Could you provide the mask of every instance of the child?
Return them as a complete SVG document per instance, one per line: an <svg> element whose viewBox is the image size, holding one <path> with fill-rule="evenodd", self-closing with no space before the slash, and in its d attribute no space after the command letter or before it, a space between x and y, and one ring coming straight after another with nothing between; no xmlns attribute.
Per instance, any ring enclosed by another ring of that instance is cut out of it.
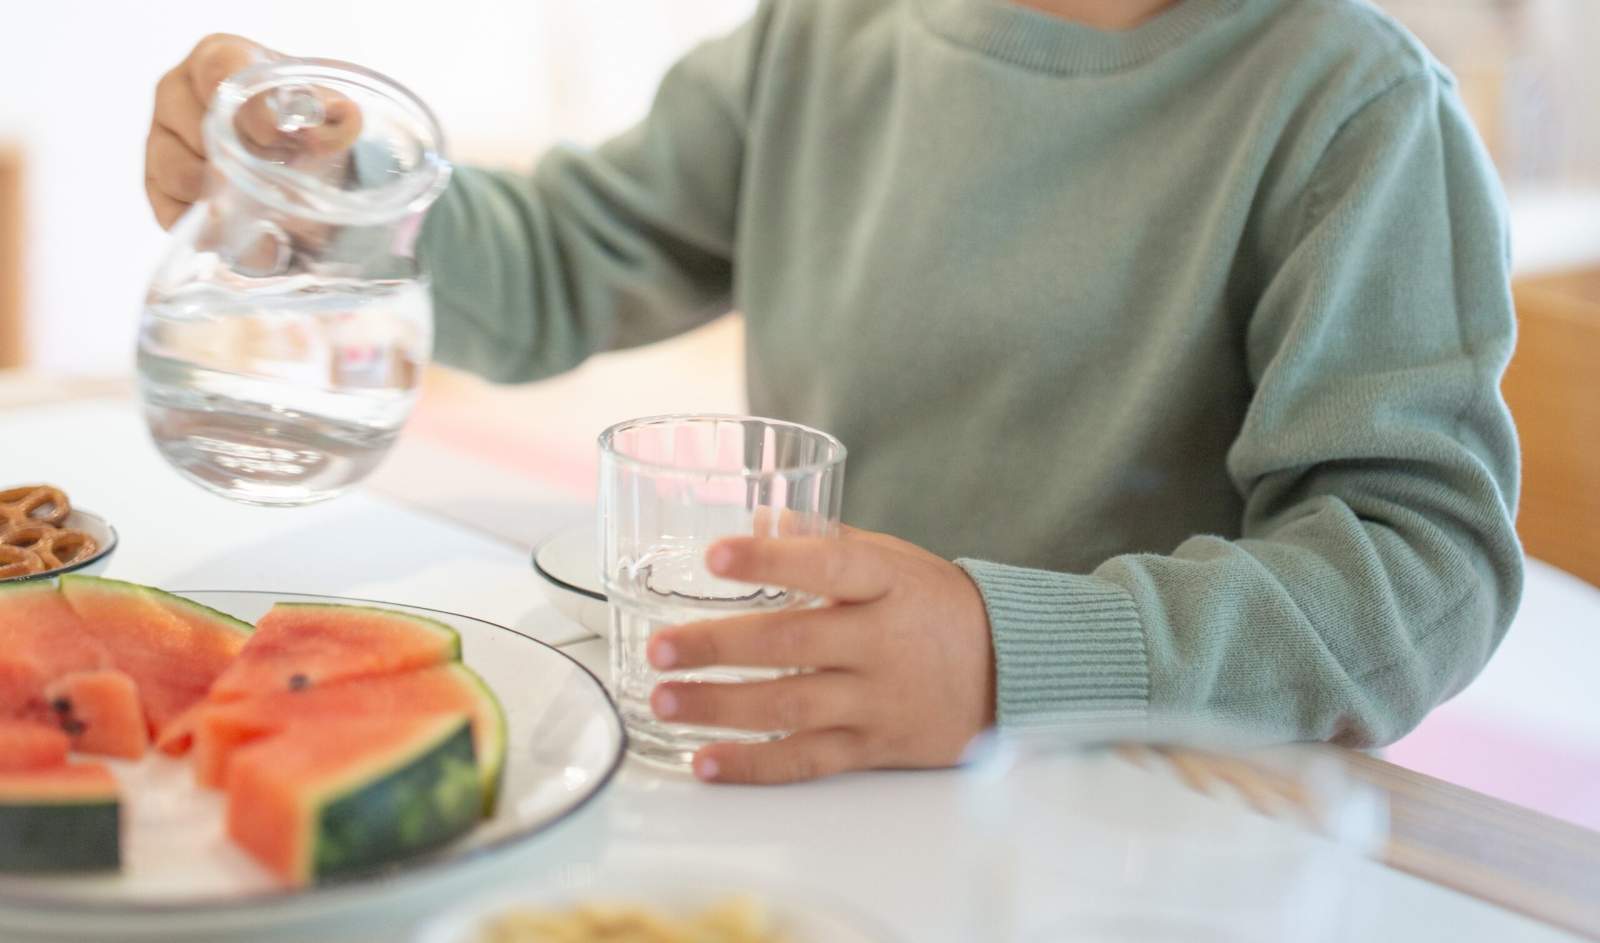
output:
<svg viewBox="0 0 1600 943"><path fill-rule="evenodd" d="M852 448L845 513L858 530L839 541L733 539L712 547L707 562L725 576L814 590L834 606L677 627L654 638L649 657L661 669L714 664L804 666L818 671L753 685L662 684L652 707L670 720L795 732L777 743L705 747L694 769L705 780L779 782L857 768L949 765L982 728L1179 713L1236 721L1281 737L1374 746L1394 740L1476 675L1502 636L1520 595L1521 557L1512 522L1519 467L1514 432L1497 387L1513 343L1505 215L1490 166L1445 71L1392 20L1355 0L769 0L741 30L693 51L669 73L645 121L594 151L555 149L528 175L462 168L425 223L418 250L433 273L441 359L502 381L530 381L572 368L593 352L659 341L737 307L746 314L751 409L830 430ZM199 195L201 114L216 82L263 52L237 37L210 37L160 84L148 154L150 199L163 226Z"/></svg>

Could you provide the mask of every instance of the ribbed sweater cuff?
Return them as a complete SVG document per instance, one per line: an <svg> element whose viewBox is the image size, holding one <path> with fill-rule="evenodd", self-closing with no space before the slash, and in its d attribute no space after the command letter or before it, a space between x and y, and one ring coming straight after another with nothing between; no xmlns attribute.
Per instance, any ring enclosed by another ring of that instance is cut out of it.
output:
<svg viewBox="0 0 1600 943"><path fill-rule="evenodd" d="M1051 572L968 559L955 561L975 580L988 610L996 661L997 715L1001 727L1056 725L1137 723L1145 718L1149 699L1149 660L1141 621L1133 599L1122 587L1098 577Z"/></svg>

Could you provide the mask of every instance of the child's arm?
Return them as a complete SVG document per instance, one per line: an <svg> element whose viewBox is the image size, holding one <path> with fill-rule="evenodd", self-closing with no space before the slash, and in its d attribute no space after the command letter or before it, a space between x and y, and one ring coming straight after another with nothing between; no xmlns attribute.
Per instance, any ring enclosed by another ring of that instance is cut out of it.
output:
<svg viewBox="0 0 1600 943"><path fill-rule="evenodd" d="M730 36L701 46L676 65L663 80L650 114L636 127L590 152L560 146L544 156L531 175L462 167L425 222L418 249L433 278L438 359L502 381L528 381L570 369L594 352L643 344L686 331L730 310L732 303L732 253L744 156L745 132L766 16L766 8Z"/></svg>
<svg viewBox="0 0 1600 943"><path fill-rule="evenodd" d="M696 771L709 778L776 782L856 767L950 764L996 709L1001 725L1134 721L1153 714L1228 721L1281 740L1322 739L1363 746L1391 742L1476 675L1503 634L1521 596L1522 560L1512 521L1519 466L1514 431L1497 387L1514 341L1505 217L1491 169L1446 79L1426 70L1382 90L1351 115L1327 144L1255 306L1245 342L1254 400L1229 456L1230 472L1246 501L1241 540L1196 535L1169 555L1137 554L1110 559L1091 574L1068 574L963 560L983 599L955 566L876 537L839 542L741 539L714 547L718 573L755 582L797 585L840 601L830 608L679 627L658 633L650 654L660 668L719 663L810 666L821 671L758 686L662 685L655 705L674 720L800 732L778 743L706 747Z"/></svg>
<svg viewBox="0 0 1600 943"><path fill-rule="evenodd" d="M1245 341L1254 399L1228 457L1231 476L1246 500L1241 540L1195 536L1169 556L1135 555L1111 559L1089 576L1049 577L982 564L971 564L994 616L1039 592L1076 591L1101 600L1103 615L1085 622L1068 614L1055 621L1061 643L1043 652L1035 646L1041 619L996 617L1001 720L1021 722L1080 709L1085 662L1132 672L1105 693L1137 702L1142 687L1151 709L1231 718L1273 736L1370 746L1394 741L1475 677L1501 638L1520 600L1523 562L1513 523L1519 468L1514 430L1498 388L1514 339L1506 217L1492 169L1448 80L1430 68L1379 92L1348 118L1326 148L1301 206L1300 222L1256 306ZM1139 656L1103 657L1083 640L1120 636L1143 647ZM1026 673L1007 670L1024 659L1033 666Z"/></svg>

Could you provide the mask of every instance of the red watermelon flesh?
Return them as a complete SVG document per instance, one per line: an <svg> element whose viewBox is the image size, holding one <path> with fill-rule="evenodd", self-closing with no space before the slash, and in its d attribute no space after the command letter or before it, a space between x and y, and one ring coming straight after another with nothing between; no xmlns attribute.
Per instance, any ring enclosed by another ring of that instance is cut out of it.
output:
<svg viewBox="0 0 1600 943"><path fill-rule="evenodd" d="M65 763L70 746L68 737L60 730L41 724L17 721L0 720L0 774L57 766Z"/></svg>
<svg viewBox="0 0 1600 943"><path fill-rule="evenodd" d="M60 676L47 687L46 696L59 727L71 738L73 749L83 752L136 760L143 755L148 744L148 728L141 705L138 688L129 676L113 669L89 672L73 672Z"/></svg>
<svg viewBox="0 0 1600 943"><path fill-rule="evenodd" d="M228 764L234 753L256 741L287 731L294 723L288 718L275 718L254 709L253 699L221 705L207 705L196 716L193 729L193 763L196 781L205 788L222 789L225 783ZM304 723L306 718L300 717L297 721Z"/></svg>
<svg viewBox="0 0 1600 943"><path fill-rule="evenodd" d="M224 703L207 703L192 711L194 759L197 780L206 787L219 788L226 782L228 764L241 748L258 739L303 726L347 718L394 718L443 713L465 713L471 718L475 752L485 780L485 796L491 805L497 792L505 751L505 724L499 705L476 674L459 663L399 674L353 680L290 692L283 692Z"/></svg>
<svg viewBox="0 0 1600 943"><path fill-rule="evenodd" d="M214 679L223 671L243 645L245 635L224 627L199 628L169 611L163 601L166 595L142 586L94 577L70 575L61 578L61 591L87 634L101 642L110 652L113 666L130 677L137 685L147 721L157 736L166 724L204 696Z"/></svg>
<svg viewBox="0 0 1600 943"><path fill-rule="evenodd" d="M116 798L118 791L116 779L106 766L98 763L64 763L56 765L23 771L14 771L0 774L0 803L28 800L61 801L77 798Z"/></svg>
<svg viewBox="0 0 1600 943"><path fill-rule="evenodd" d="M217 679L210 692L210 701L223 701L283 691L295 691L349 679L398 673L459 660L459 636L444 624L429 619L382 609L315 603L279 603L259 621L252 636L231 666Z"/></svg>
<svg viewBox="0 0 1600 943"><path fill-rule="evenodd" d="M202 701L188 708L165 725L154 743L155 748L170 756L177 757L187 754L192 746L195 726L200 716L213 705L208 701Z"/></svg>
<svg viewBox="0 0 1600 943"><path fill-rule="evenodd" d="M49 681L66 672L101 669L111 664L111 654L104 645L82 631L81 621L52 583L41 581L0 588L0 717L21 717L41 721L51 720L43 692Z"/></svg>

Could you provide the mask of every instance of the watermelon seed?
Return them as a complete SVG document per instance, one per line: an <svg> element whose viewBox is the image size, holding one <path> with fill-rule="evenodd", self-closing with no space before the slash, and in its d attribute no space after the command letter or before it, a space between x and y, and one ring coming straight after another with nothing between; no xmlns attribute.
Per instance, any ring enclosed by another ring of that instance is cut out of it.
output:
<svg viewBox="0 0 1600 943"><path fill-rule="evenodd" d="M295 673L289 678L288 685L290 690L297 691L302 690L309 686L310 680L304 673Z"/></svg>
<svg viewBox="0 0 1600 943"><path fill-rule="evenodd" d="M70 735L76 736L86 731L87 725L81 721L74 719L67 719L62 722L62 730Z"/></svg>
<svg viewBox="0 0 1600 943"><path fill-rule="evenodd" d="M70 699L63 697L58 697L51 702L51 706L54 711L61 714L65 714L70 712L72 708Z"/></svg>

